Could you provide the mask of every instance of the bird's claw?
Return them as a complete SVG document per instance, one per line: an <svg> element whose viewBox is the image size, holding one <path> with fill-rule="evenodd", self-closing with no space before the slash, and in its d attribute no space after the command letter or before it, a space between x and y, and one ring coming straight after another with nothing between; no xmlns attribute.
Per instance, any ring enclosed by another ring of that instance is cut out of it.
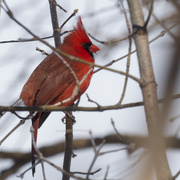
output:
<svg viewBox="0 0 180 180"><path fill-rule="evenodd" d="M70 113L66 111L65 112L64 111L65 115L62 119L62 121L65 125L66 121L67 116L68 117L72 120L73 124L76 123L75 117Z"/></svg>

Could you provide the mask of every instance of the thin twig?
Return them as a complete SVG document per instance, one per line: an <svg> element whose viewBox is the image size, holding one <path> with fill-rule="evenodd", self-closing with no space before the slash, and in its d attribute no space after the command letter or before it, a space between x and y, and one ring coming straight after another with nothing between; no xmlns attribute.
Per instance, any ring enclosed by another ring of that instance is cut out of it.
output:
<svg viewBox="0 0 180 180"><path fill-rule="evenodd" d="M174 180L180 175L180 169L173 177Z"/></svg>
<svg viewBox="0 0 180 180"><path fill-rule="evenodd" d="M145 22L144 27L145 28L147 28L147 26L150 20L150 18L152 15L153 10L154 0L151 0L150 8L149 11L148 16Z"/></svg>
<svg viewBox="0 0 180 180"><path fill-rule="evenodd" d="M47 163L56 169L64 174L65 174L70 177L74 178L78 180L84 180L86 179L76 176L73 174L69 172L67 172L60 167L56 165L47 159L42 156L39 158L42 162L43 161Z"/></svg>
<svg viewBox="0 0 180 180"><path fill-rule="evenodd" d="M130 148L128 147L123 147L125 148L120 148L107 151L104 151L98 154L100 156L106 154L117 152L124 150L126 150Z"/></svg>
<svg viewBox="0 0 180 180"><path fill-rule="evenodd" d="M106 171L104 178L104 180L107 180L107 178L110 166L108 164Z"/></svg>
<svg viewBox="0 0 180 180"><path fill-rule="evenodd" d="M95 154L93 159L88 170L87 174L86 179L89 179L89 176L92 169L99 155L100 150L101 150L104 145L106 141L104 140L103 140L98 149L97 150L96 152L95 150Z"/></svg>
<svg viewBox="0 0 180 180"><path fill-rule="evenodd" d="M91 99L90 98L88 94L86 94L88 101L93 103L96 104L100 111L101 105L95 101Z"/></svg>
<svg viewBox="0 0 180 180"><path fill-rule="evenodd" d="M73 13L68 17L60 27L55 30L56 31L61 32L61 31L64 26L71 18L77 14L78 10L79 9L75 9Z"/></svg>
<svg viewBox="0 0 180 180"><path fill-rule="evenodd" d="M39 41L38 39L34 38L27 39L23 38L19 38L18 40L12 40L4 41L0 41L0 44L11 43L19 43L26 42ZM41 39L45 40L48 39L55 37L57 35L52 35L50 36L42 37ZM68 33L72 32L75 30L70 30L69 31L65 31L62 33L58 35L61 36Z"/></svg>
<svg viewBox="0 0 180 180"><path fill-rule="evenodd" d="M7 112L3 111L5 112L0 112L0 118ZM10 106L14 106L20 99L18 99Z"/></svg>
<svg viewBox="0 0 180 180"><path fill-rule="evenodd" d="M128 55L126 67L126 74L128 74L125 76L125 80L122 93L119 101L118 104L121 104L125 96L125 94L127 86L128 80L128 76L127 76L129 74L130 60L131 51L132 45L132 37L130 35L132 34L129 20L128 19L126 11L122 0L121 1L120 0L121 4L124 14L126 22L127 28L129 35L129 42Z"/></svg>
<svg viewBox="0 0 180 180"><path fill-rule="evenodd" d="M42 169L43 179L46 180L46 176L45 172L44 163L43 161L40 162L41 164Z"/></svg>
<svg viewBox="0 0 180 180"><path fill-rule="evenodd" d="M67 12L67 10L66 10L55 1L56 3L57 8L58 7L65 12Z"/></svg>
<svg viewBox="0 0 180 180"><path fill-rule="evenodd" d="M78 79L76 74L72 68L69 64L61 55L56 52L54 52L58 58L62 60L63 64L68 68L73 76L76 83L76 86L73 92L71 97L64 100L60 102L54 104L54 106L58 106L70 101L78 94L78 103L79 103L81 95L81 91L80 86L81 85Z"/></svg>
<svg viewBox="0 0 180 180"><path fill-rule="evenodd" d="M32 168L34 168L38 163L39 165L40 161L37 161L34 165L28 168L24 171L18 175L17 176L18 178L19 176L22 180L24 176L28 171L32 170Z"/></svg>
<svg viewBox="0 0 180 180"><path fill-rule="evenodd" d="M112 118L111 119L111 123L113 127L115 132L116 132L117 136L120 141L126 142L126 140L119 132L116 127L114 122Z"/></svg>
<svg viewBox="0 0 180 180"><path fill-rule="evenodd" d="M158 35L151 40L150 39L149 44L153 43L153 42L162 37L173 28L179 24L177 23L174 24L169 28L166 30L161 31ZM117 59L113 60L102 67L106 67L110 66L115 63L127 57L128 57L129 53ZM132 53L129 54L133 54L138 51L136 49L130 52ZM101 70L103 69L100 68L94 71L94 73L96 73Z"/></svg>
<svg viewBox="0 0 180 180"><path fill-rule="evenodd" d="M43 55L49 56L47 55L50 55L43 50L37 47L36 46L36 51L42 52L40 53Z"/></svg>
<svg viewBox="0 0 180 180"><path fill-rule="evenodd" d="M21 120L20 120L18 124L4 137L0 142L0 146L13 132L23 124L25 123L25 119Z"/></svg>
<svg viewBox="0 0 180 180"><path fill-rule="evenodd" d="M90 130L89 129L90 139L95 153L97 151L96 146L94 139L92 135L92 131Z"/></svg>
<svg viewBox="0 0 180 180"><path fill-rule="evenodd" d="M87 173L75 171L70 173L74 174L78 174L87 175ZM93 172L88 173L90 174L88 175L93 175L97 173L102 169L100 168L95 171Z"/></svg>
<svg viewBox="0 0 180 180"><path fill-rule="evenodd" d="M19 119L26 120L31 118L31 115L29 115L25 117L23 117L19 115L15 112L15 111L11 113L15 114L15 117L16 115Z"/></svg>
<svg viewBox="0 0 180 180"><path fill-rule="evenodd" d="M120 42L128 39L130 37L128 36L123 38L111 40L109 41L103 41L99 40L93 36L89 33L88 34L89 36L96 41L102 44L107 45ZM133 34L129 35L132 36L132 35Z"/></svg>
<svg viewBox="0 0 180 180"><path fill-rule="evenodd" d="M179 118L180 118L180 115L178 115L169 119L169 122L172 122Z"/></svg>

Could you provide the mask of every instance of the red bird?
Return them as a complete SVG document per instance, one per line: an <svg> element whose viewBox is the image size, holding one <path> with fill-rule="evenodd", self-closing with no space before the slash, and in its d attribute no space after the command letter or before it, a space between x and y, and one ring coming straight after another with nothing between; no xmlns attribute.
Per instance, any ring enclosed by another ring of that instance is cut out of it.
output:
<svg viewBox="0 0 180 180"><path fill-rule="evenodd" d="M55 53L52 53L44 59L37 67L33 72L25 84L22 90L20 97L24 102L26 106L33 106L52 105L56 103L61 102L66 99L71 97L74 90L77 85L75 78L72 73L72 72L63 62L64 59L70 66L73 71L80 82L83 78L89 71L92 67L88 65L71 60L66 57L59 58ZM87 35L84 28L80 16L76 28L74 28L74 31L64 38L64 42L58 46L58 49L67 54L72 55L81 59L87 62L94 63L93 53L94 53L100 50L98 47L93 44ZM38 112L32 119L32 124L34 128L34 137L36 143L37 137L38 130L44 122L50 113L48 112ZM81 95L85 92L89 85L93 72L92 70L87 76L85 80L80 85L80 91ZM73 99L62 104L59 106L71 106L78 98L78 93ZM32 165L36 164L35 163L35 156L34 158L35 151L32 145ZM32 172L33 176L35 172L35 168L33 168ZM29 113L32 114L32 112Z"/></svg>

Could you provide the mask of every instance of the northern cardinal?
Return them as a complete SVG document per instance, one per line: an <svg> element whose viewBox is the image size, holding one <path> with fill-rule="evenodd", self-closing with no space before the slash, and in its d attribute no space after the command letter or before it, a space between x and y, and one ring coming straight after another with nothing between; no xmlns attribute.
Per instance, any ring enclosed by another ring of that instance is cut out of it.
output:
<svg viewBox="0 0 180 180"><path fill-rule="evenodd" d="M77 83L70 69L63 63L62 58L68 63L76 75L76 76L80 82L92 67L88 65L78 62L71 60L64 56L60 59L55 53L52 53L44 59L37 67L33 72L25 84L22 90L20 97L24 102L26 106L31 106L52 105L59 102L71 97L74 89L77 87ZM80 16L77 25L73 32L66 36L62 44L58 46L58 49L67 54L72 55L81 59L88 62L94 63L93 53L94 53L100 50L98 47L93 44L87 35L84 28ZM36 143L37 137L38 130L44 122L50 113L48 112L37 112L32 119L32 124L34 128L34 139ZM80 86L80 91L81 95L85 92L89 85L93 72L92 70L87 76L87 77ZM78 92L75 97L69 101L65 103L59 106L71 106L78 98ZM32 165L36 164L35 163L35 151L32 144ZM32 171L33 177L35 172L35 168L33 168ZM30 114L34 114L31 111Z"/></svg>

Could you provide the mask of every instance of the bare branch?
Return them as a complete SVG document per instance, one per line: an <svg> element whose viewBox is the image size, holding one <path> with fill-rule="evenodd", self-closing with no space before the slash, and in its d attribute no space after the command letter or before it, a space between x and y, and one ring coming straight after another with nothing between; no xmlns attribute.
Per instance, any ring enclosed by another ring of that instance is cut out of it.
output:
<svg viewBox="0 0 180 180"><path fill-rule="evenodd" d="M108 164L107 168L104 178L104 180L107 180L108 172L109 172L109 168L110 168Z"/></svg>
<svg viewBox="0 0 180 180"><path fill-rule="evenodd" d="M180 169L173 177L174 180L180 175Z"/></svg>
<svg viewBox="0 0 180 180"><path fill-rule="evenodd" d="M93 103L96 104L99 109L100 111L101 109L101 105L95 101L91 99L90 98L88 94L86 94L88 101Z"/></svg>
<svg viewBox="0 0 180 180"><path fill-rule="evenodd" d="M26 122L24 121L28 119L27 117L26 119L20 120L18 124L4 137L0 142L0 145L2 145L2 144L12 133L22 125Z"/></svg>
<svg viewBox="0 0 180 180"><path fill-rule="evenodd" d="M66 10L56 2L56 6L58 7L65 12L67 12L67 10Z"/></svg>
<svg viewBox="0 0 180 180"><path fill-rule="evenodd" d="M176 23L171 26L169 27L171 28L165 29L165 30L160 32L159 35L158 35L151 40L150 39L149 44L153 43L153 42L162 37L167 33L171 31L170 30L177 26L179 24L177 23ZM127 57L128 57L129 53L117 59L113 60L102 67L106 67L110 66L115 63ZM132 53L129 54L133 54L138 51L136 49L130 52ZM96 70L93 72L96 73L102 69L100 68ZM127 38L129 37L125 38L123 39L129 39Z"/></svg>
<svg viewBox="0 0 180 180"><path fill-rule="evenodd" d="M178 115L174 117L169 120L171 122L175 121L176 119L180 118L180 115Z"/></svg>
<svg viewBox="0 0 180 180"><path fill-rule="evenodd" d="M55 30L56 31L61 32L62 29L67 22L74 16L78 13L78 9L75 9L73 13L68 17L60 27Z"/></svg>
<svg viewBox="0 0 180 180"><path fill-rule="evenodd" d="M36 50L40 52L41 52L42 55L45 55L47 56L50 55L43 50L37 47L36 46Z"/></svg>
<svg viewBox="0 0 180 180"><path fill-rule="evenodd" d="M99 40L93 36L89 33L88 34L89 36L96 41L102 44L107 45L120 42L128 39L129 37L130 36L122 38L118 39L108 40L110 41L105 41ZM132 37L132 34L131 35Z"/></svg>
<svg viewBox="0 0 180 180"><path fill-rule="evenodd" d="M152 14L153 10L154 0L151 0L150 8L149 11L148 16L145 22L144 27L145 28L147 28L147 26L150 20L150 18Z"/></svg>
<svg viewBox="0 0 180 180"><path fill-rule="evenodd" d="M75 171L70 173L74 174L78 174L87 175L87 173ZM97 173L101 170L101 168L99 169L95 170L97 171L91 172L90 171L89 175L93 175Z"/></svg>
<svg viewBox="0 0 180 180"><path fill-rule="evenodd" d="M124 14L126 22L127 28L129 35L129 43L128 54L126 68L126 74L128 74L125 76L125 80L122 93L119 101L118 104L121 104L125 96L126 88L127 88L128 76L127 76L129 74L130 60L131 51L132 45L132 37L130 35L132 34L129 19L128 21L128 17L122 0L121 1L120 0L121 4Z"/></svg>
<svg viewBox="0 0 180 180"><path fill-rule="evenodd" d="M94 151L95 154L93 159L88 170L87 174L86 179L89 179L89 176L94 165L99 155L99 153L101 149L104 145L105 144L105 140L104 139L97 150L95 148L95 153Z"/></svg>
<svg viewBox="0 0 180 180"><path fill-rule="evenodd" d="M57 14L56 9L56 4L57 6L56 0L49 0L50 10L51 14L51 18L52 24L54 35L55 46L58 47L61 43L60 36L58 35L61 33L55 30L59 27L58 22Z"/></svg>
<svg viewBox="0 0 180 180"><path fill-rule="evenodd" d="M40 112L44 112L61 111L100 111L99 108L99 107L83 107L71 106L67 107L49 106L14 106L0 106L0 113L3 112L10 111L8 112L23 111L30 111L34 112L35 111ZM143 106L144 104L144 102L134 102L136 103L131 103L119 105L115 105L101 106L100 108L102 112L103 111L111 110L122 109L136 107ZM180 94L178 94L171 96L170 100L175 100L180 98ZM158 103L163 103L166 99L167 98L163 98L158 100Z"/></svg>
<svg viewBox="0 0 180 180"><path fill-rule="evenodd" d="M9 167L1 173L1 178L2 178L6 179L8 176L13 174L14 173L25 164L31 161L31 152L26 153L18 152L6 152L0 151L0 155L2 159L10 159L16 163L11 167ZM59 142L61 143L56 143L49 146L44 146L40 148L39 147L39 151L47 157L49 157L60 153L64 153L64 146L65 146L64 142ZM136 148L144 147L145 148L149 148L148 144L149 138L149 137L140 136L134 135L128 136L130 135L123 134L122 136L129 140L128 141L137 145ZM110 134L102 138L94 138L95 144L97 145L101 144L103 139L107 140L106 141L106 144L118 144L129 145L127 144L123 144L126 142L122 141L121 141L117 138L117 134ZM79 150L77 149L91 148L92 146L91 140L88 138L84 139L75 139L74 142L74 149ZM180 139L176 137L171 137L169 138L165 138L166 145L169 149L170 148L180 149ZM26 170L27 172L33 168L31 167ZM38 160L37 164L40 162ZM90 174L91 175L92 171Z"/></svg>
<svg viewBox="0 0 180 180"><path fill-rule="evenodd" d="M38 39L34 38L27 39L23 38L19 38L18 40L12 40L4 41L0 41L0 44L13 43L19 43L26 42L39 41ZM55 37L55 35L51 35L53 36L42 37L41 39L45 40L48 39ZM69 31L65 31L62 33L58 35L61 36L63 35L71 32L75 30L71 30Z"/></svg>

